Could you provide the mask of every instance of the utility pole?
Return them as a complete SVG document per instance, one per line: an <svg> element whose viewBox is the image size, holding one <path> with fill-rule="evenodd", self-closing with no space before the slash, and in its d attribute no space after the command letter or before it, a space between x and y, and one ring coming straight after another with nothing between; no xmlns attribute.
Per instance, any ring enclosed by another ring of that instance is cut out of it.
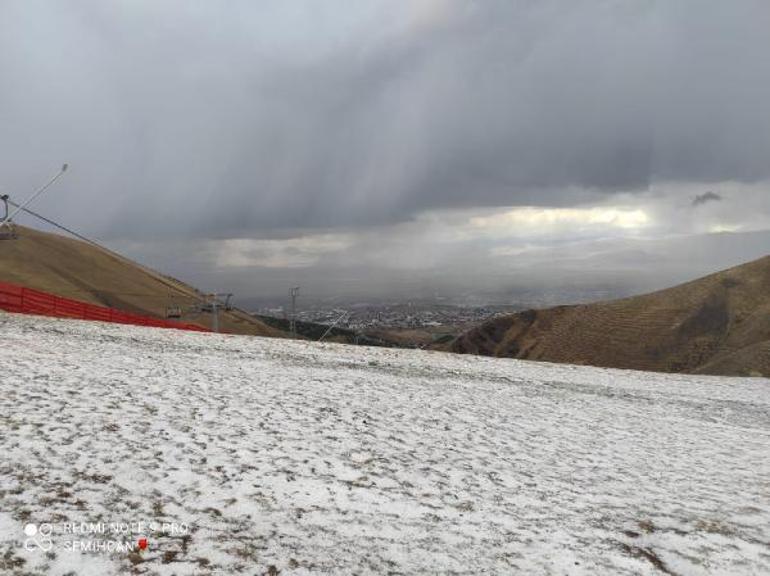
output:
<svg viewBox="0 0 770 576"><path fill-rule="evenodd" d="M296 301L299 294L300 287L296 286L291 289L291 297L292 301L291 306L291 311L290 330L292 335L296 337Z"/></svg>

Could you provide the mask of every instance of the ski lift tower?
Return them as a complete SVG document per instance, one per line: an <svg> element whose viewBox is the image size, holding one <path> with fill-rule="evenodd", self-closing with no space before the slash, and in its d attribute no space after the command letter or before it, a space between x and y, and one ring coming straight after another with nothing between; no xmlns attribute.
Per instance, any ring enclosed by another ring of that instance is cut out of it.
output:
<svg viewBox="0 0 770 576"><path fill-rule="evenodd" d="M231 300L233 293L213 293L208 295L206 300L201 307L201 311L212 313L212 332L219 332L219 310L222 309L228 311L232 309Z"/></svg>
<svg viewBox="0 0 770 576"><path fill-rule="evenodd" d="M30 204L59 179L68 170L68 164L65 163L61 168L48 182L38 189L28 198L20 204L11 202L8 195L0 196L0 200L4 203L4 216L0 221L0 239L14 239L17 237L13 218L19 213L26 210L26 207ZM16 207L13 212L9 212L9 203Z"/></svg>
<svg viewBox="0 0 770 576"><path fill-rule="evenodd" d="M14 239L17 237L15 229L12 222L10 222L6 225L3 224L8 220L9 212L9 196L6 194L0 196L0 201L2 201L4 210L2 217L0 220L0 230L0 240L9 239Z"/></svg>

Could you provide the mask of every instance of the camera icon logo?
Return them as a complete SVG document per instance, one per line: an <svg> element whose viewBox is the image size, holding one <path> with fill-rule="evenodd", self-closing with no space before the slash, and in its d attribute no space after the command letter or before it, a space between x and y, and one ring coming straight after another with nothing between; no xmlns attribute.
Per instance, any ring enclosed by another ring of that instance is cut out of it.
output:
<svg viewBox="0 0 770 576"><path fill-rule="evenodd" d="M41 524L38 528L37 524L29 523L24 526L24 532L27 537L24 542L24 546L26 550L31 551L38 549L48 552L53 548L53 543L50 536L52 529L51 524Z"/></svg>

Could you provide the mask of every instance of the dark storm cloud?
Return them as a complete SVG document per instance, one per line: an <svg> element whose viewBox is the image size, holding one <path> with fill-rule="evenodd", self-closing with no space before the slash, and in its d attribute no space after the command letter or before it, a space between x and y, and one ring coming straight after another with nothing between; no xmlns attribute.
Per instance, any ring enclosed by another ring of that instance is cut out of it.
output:
<svg viewBox="0 0 770 576"><path fill-rule="evenodd" d="M723 197L712 191L708 191L704 193L696 195L691 204L695 207L714 201L721 201Z"/></svg>
<svg viewBox="0 0 770 576"><path fill-rule="evenodd" d="M46 199L47 212L101 235L167 234L204 237L264 234L266 230L360 226L405 220L422 210L479 206L542 205L563 206L605 198L618 191L644 190L653 181L708 182L722 181L753 182L770 177L770 69L768 65L770 4L765 1L601 1L405 0L401 2L123 2L6 0L0 4L0 186L13 194L28 190L64 160L73 166L60 192Z"/></svg>

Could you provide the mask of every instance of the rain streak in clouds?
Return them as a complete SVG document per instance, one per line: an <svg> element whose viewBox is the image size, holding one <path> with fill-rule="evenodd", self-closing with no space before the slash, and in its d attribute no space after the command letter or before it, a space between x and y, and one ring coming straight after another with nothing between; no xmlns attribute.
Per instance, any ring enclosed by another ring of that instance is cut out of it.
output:
<svg viewBox="0 0 770 576"><path fill-rule="evenodd" d="M421 275L448 290L463 283L445 275L473 263L479 283L507 282L506 271L542 269L543 282L588 266L596 275L658 263L660 284L760 255L767 248L770 225L770 69L768 65L770 6L762 0L722 3L643 1L603 2L429 0L346 2L96 2L61 3L9 0L0 5L0 166L0 189L23 197L64 160L73 166L65 181L38 205L40 211L192 281L224 283L240 291L278 290L298 278L314 282L319 290L339 290L343 279L381 284Z"/></svg>

